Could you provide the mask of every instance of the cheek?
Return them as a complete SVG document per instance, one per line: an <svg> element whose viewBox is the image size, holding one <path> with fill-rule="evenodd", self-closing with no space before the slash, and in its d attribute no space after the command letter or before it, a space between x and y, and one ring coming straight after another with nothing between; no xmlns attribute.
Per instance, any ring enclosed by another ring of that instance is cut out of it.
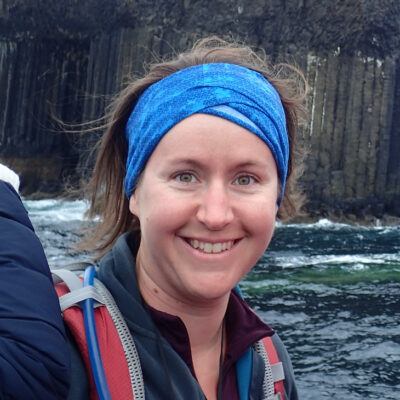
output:
<svg viewBox="0 0 400 400"><path fill-rule="evenodd" d="M252 230L253 234L262 242L268 244L273 233L275 225L275 221L278 209L277 203L267 202L260 202L257 204L252 204L252 207L248 207L247 219L247 223L248 227Z"/></svg>
<svg viewBox="0 0 400 400"><path fill-rule="evenodd" d="M152 239L162 240L166 234L173 233L186 223L188 219L187 204L176 198L169 196L167 192L153 191L145 191L147 192L142 192L138 202L132 201L131 211L139 218L141 226L142 236L145 235L151 236Z"/></svg>
<svg viewBox="0 0 400 400"><path fill-rule="evenodd" d="M136 190L129 200L129 207L130 211L133 215L137 216L139 220L143 223L146 221L163 212L163 209L168 202L163 198L163 194L154 190L151 190L148 186L150 185L143 185L136 189Z"/></svg>

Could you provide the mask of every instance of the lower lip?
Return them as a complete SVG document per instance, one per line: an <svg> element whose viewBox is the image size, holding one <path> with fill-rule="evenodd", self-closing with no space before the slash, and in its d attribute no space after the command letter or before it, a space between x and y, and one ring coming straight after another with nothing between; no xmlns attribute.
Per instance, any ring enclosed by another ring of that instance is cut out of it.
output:
<svg viewBox="0 0 400 400"><path fill-rule="evenodd" d="M235 250L242 239L236 240L233 245L229 250L222 251L218 253L207 253L193 247L184 239L180 237L179 238L190 251L195 255L202 258L207 259L217 260L220 259L230 256Z"/></svg>

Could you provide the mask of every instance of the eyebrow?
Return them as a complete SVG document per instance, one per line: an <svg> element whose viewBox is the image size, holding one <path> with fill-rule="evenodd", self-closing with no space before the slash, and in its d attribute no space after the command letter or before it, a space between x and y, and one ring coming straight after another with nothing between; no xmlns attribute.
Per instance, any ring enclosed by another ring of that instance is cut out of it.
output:
<svg viewBox="0 0 400 400"><path fill-rule="evenodd" d="M205 164L199 161L191 159L192 158L176 158L176 159L172 157L170 158L167 157L167 162L177 164L181 164L188 165L196 167L203 167Z"/></svg>
<svg viewBox="0 0 400 400"><path fill-rule="evenodd" d="M175 159L171 158L172 159L167 159L168 162L172 162L175 164L182 164L191 166L196 167L208 167L207 163L203 163L200 161L195 160L191 158L179 158ZM267 165L254 161L249 160L251 161L244 161L237 164L235 164L235 169L247 168L251 167L262 168L267 167Z"/></svg>

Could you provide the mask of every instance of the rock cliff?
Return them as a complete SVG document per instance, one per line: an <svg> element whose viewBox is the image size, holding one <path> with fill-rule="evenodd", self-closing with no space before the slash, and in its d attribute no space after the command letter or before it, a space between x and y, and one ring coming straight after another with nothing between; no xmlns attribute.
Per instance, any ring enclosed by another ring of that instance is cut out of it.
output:
<svg viewBox="0 0 400 400"><path fill-rule="evenodd" d="M35 2L23 0L0 0L0 110L0 158L22 174L22 193L43 192L58 192L65 179L77 180L86 155L87 141L61 132L57 117L65 122L80 123L100 116L109 97L121 87L129 74L142 72L144 63L150 61L155 53L161 55L185 48L198 38L213 34L237 38L257 47L264 48L273 60L295 61L305 73L311 87L307 102L310 117L302 139L309 152L306 172L302 181L309 200L308 211L321 215L328 213L381 216L385 213L400 216L400 3L396 0L346 0L333 2L326 0L169 0L85 0L39 0Z"/></svg>

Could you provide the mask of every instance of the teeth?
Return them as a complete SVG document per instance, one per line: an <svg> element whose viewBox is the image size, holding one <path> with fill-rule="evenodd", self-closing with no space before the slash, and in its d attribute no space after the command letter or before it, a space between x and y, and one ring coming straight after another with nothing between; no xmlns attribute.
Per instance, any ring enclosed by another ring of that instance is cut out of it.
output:
<svg viewBox="0 0 400 400"><path fill-rule="evenodd" d="M204 248L204 252L209 253L211 253L213 250L213 245L210 243L205 243Z"/></svg>
<svg viewBox="0 0 400 400"><path fill-rule="evenodd" d="M217 244L213 245L212 252L215 253L220 253L222 250L222 244L220 243L215 243Z"/></svg>
<svg viewBox="0 0 400 400"><path fill-rule="evenodd" d="M194 239L193 240L189 240L190 245L195 249L199 249L206 253L215 253L213 254L224 252L222 251L230 250L235 242L231 241L214 243L204 242Z"/></svg>

